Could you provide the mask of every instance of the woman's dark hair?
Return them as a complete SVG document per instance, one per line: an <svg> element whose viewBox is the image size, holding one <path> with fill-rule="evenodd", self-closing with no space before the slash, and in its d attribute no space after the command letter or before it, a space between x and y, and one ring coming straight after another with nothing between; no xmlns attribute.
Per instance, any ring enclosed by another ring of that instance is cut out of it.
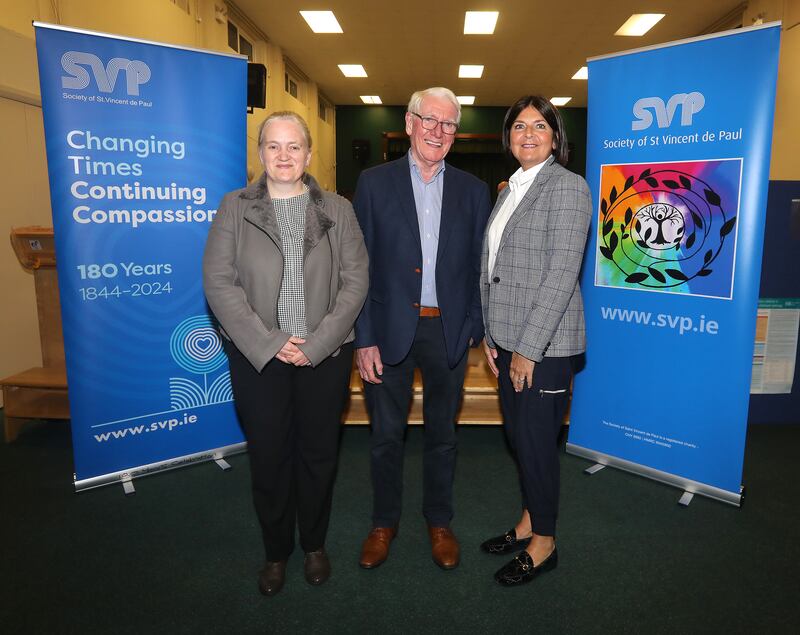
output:
<svg viewBox="0 0 800 635"><path fill-rule="evenodd" d="M557 108L553 106L549 100L539 95L526 95L517 100L506 112L503 123L502 136L503 149L510 155L510 131L519 114L527 107L532 107L539 111L553 131L553 140L555 148L553 152L556 161L564 167L568 161L568 142L563 121Z"/></svg>

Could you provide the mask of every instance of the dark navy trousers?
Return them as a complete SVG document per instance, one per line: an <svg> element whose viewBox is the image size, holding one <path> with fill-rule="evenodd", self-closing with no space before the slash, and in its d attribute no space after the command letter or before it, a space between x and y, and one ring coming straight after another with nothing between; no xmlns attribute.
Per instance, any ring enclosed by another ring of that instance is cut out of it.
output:
<svg viewBox="0 0 800 635"><path fill-rule="evenodd" d="M423 385L424 449L423 470L423 513L430 526L448 526L453 516L452 495L456 456L456 439L455 422L461 400L467 357L466 350L454 369L448 365L441 319L420 317L411 349L407 357L397 365L383 365L382 385L365 383L365 397L371 424L371 475L373 490L373 527L393 527L399 523L401 513L404 441L413 386L413 376L415 367L420 369Z"/></svg>
<svg viewBox="0 0 800 635"><path fill-rule="evenodd" d="M546 357L534 366L533 386L526 385L520 393L515 393L509 374L512 352L498 348L499 392L506 435L517 462L523 505L530 513L534 533L546 536L554 536L558 511L560 482L558 446L558 437L569 402L571 381L573 373L573 357Z"/></svg>

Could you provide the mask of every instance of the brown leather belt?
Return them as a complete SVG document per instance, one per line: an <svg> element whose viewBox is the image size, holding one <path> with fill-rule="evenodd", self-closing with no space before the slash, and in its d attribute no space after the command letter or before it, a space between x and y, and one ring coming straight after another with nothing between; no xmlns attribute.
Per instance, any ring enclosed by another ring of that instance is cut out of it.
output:
<svg viewBox="0 0 800 635"><path fill-rule="evenodd" d="M437 307L432 307L420 306L419 313L420 317L432 318L441 316L441 310Z"/></svg>

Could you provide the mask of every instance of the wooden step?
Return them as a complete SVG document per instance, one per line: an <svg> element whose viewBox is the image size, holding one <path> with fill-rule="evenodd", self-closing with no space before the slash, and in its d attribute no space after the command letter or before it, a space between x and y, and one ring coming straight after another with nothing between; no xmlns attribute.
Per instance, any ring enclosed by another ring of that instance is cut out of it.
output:
<svg viewBox="0 0 800 635"><path fill-rule="evenodd" d="M503 423L497 392L497 383L486 362L482 349L470 349L464 384L464 395L460 411L457 419L459 424L474 425L488 424L495 425ZM354 365L350 386L350 399L344 415L345 424L364 425L369 423L363 396L363 383ZM415 371L413 387L413 397L410 405L409 424L418 425L422 423L422 384L419 372Z"/></svg>
<svg viewBox="0 0 800 635"><path fill-rule="evenodd" d="M6 442L14 441L28 421L38 419L70 419L66 371L62 365L53 367L36 367L0 380L2 389L4 409L4 435Z"/></svg>

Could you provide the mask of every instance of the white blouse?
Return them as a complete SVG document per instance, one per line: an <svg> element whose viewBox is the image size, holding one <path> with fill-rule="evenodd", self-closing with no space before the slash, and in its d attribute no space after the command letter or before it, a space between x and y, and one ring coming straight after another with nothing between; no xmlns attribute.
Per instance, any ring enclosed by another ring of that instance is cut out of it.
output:
<svg viewBox="0 0 800 635"><path fill-rule="evenodd" d="M508 222L519 203L523 198L546 161L524 170L520 167L510 178L508 186L510 190L501 208L493 220L488 230L488 274L492 275L502 235Z"/></svg>

